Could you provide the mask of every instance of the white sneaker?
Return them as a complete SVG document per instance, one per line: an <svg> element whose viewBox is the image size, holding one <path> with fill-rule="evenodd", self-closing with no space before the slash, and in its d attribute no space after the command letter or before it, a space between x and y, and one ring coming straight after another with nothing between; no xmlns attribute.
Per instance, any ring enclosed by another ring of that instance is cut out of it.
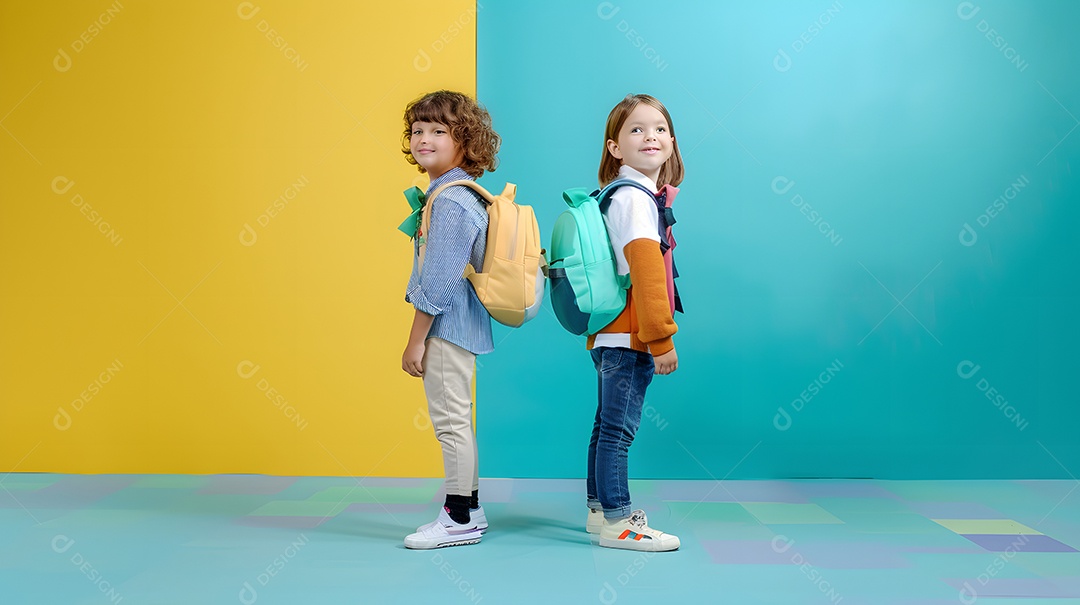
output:
<svg viewBox="0 0 1080 605"><path fill-rule="evenodd" d="M604 516L602 510L594 510L590 508L587 516L586 531L590 534L599 534L604 521Z"/></svg>
<svg viewBox="0 0 1080 605"><path fill-rule="evenodd" d="M680 546L680 541L678 537L658 531L648 527L646 514L641 510L635 510L629 517L615 522L611 522L605 519L600 531L599 544L603 547L656 552L677 550Z"/></svg>
<svg viewBox="0 0 1080 605"><path fill-rule="evenodd" d="M480 532L482 533L486 532L488 525L485 512L481 504L475 509L470 509L471 522L475 523Z"/></svg>
<svg viewBox="0 0 1080 605"><path fill-rule="evenodd" d="M470 522L476 525L482 534L487 531L488 525L485 512L481 504L475 509L470 509ZM438 519L417 528L417 533L422 532L435 526L439 521Z"/></svg>
<svg viewBox="0 0 1080 605"><path fill-rule="evenodd" d="M444 507L435 522L406 537L404 541L405 548L416 549L429 549L479 543L482 535L476 524L471 521L466 524L458 524L452 520Z"/></svg>

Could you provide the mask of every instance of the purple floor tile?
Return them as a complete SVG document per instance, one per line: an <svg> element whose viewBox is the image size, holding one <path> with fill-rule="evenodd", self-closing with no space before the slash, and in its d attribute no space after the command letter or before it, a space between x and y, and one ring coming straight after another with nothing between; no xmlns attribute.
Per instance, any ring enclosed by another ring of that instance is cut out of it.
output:
<svg viewBox="0 0 1080 605"><path fill-rule="evenodd" d="M382 515L401 513L423 513L433 510L430 503L410 504L393 504L365 503L352 503L347 506L343 512L348 512L374 514L384 514Z"/></svg>
<svg viewBox="0 0 1080 605"><path fill-rule="evenodd" d="M920 599L916 600L910 599L883 602L877 599L864 601L868 605L958 605L959 602L957 598L949 599L934 599L926 600Z"/></svg>
<svg viewBox="0 0 1080 605"><path fill-rule="evenodd" d="M949 546L903 546L896 549L901 552L924 554L965 554L984 553L986 549L976 546L963 547Z"/></svg>
<svg viewBox="0 0 1080 605"><path fill-rule="evenodd" d="M505 503L514 501L514 486L516 481L509 479L480 479L479 497L481 504L488 503ZM585 489L582 483L581 490Z"/></svg>
<svg viewBox="0 0 1080 605"><path fill-rule="evenodd" d="M518 493L538 492L551 493L579 492L583 494L585 490L585 479L513 479L514 491Z"/></svg>
<svg viewBox="0 0 1080 605"><path fill-rule="evenodd" d="M898 501L902 499L894 493L868 481L861 482L845 481L815 481L802 481L795 483L797 490L809 498L878 498Z"/></svg>
<svg viewBox="0 0 1080 605"><path fill-rule="evenodd" d="M203 495L267 495L277 494L294 484L298 478L257 475L221 475L211 477L209 483L196 493Z"/></svg>
<svg viewBox="0 0 1080 605"><path fill-rule="evenodd" d="M0 497L0 506L18 508L20 503L27 508L43 508L76 509L89 507L98 500L128 487L143 477L134 475L71 475L39 490L16 493L16 501ZM0 489L0 495L6 496L7 492Z"/></svg>
<svg viewBox="0 0 1080 605"><path fill-rule="evenodd" d="M885 541L864 543L856 542L816 542L802 541L794 545L807 560L817 567L835 569L887 569L906 568L911 566L910 562L896 553L895 546Z"/></svg>
<svg viewBox="0 0 1080 605"><path fill-rule="evenodd" d="M1023 597L1038 598L1080 597L1080 577L1066 578L1000 578L988 577L984 575L977 578L965 579L946 579L945 581L968 597L968 601L972 597L992 597L1015 598Z"/></svg>
<svg viewBox="0 0 1080 605"><path fill-rule="evenodd" d="M1034 493L1052 500L1057 501L1067 496L1076 486L1076 481L1060 480L1021 480L1016 482Z"/></svg>
<svg viewBox="0 0 1080 605"><path fill-rule="evenodd" d="M364 486L371 487L406 488L417 488L441 482L441 479L437 480L425 478L404 478L382 477L363 477L359 479Z"/></svg>
<svg viewBox="0 0 1080 605"><path fill-rule="evenodd" d="M795 484L790 482L770 481L699 481L673 482L663 481L660 486L657 493L660 498L667 501L718 502L740 502L809 503L808 499Z"/></svg>
<svg viewBox="0 0 1080 605"><path fill-rule="evenodd" d="M1018 552L1078 552L1075 548L1062 543L1046 535L1011 535L989 534L960 534L966 538L979 545L988 551L999 552L1013 551Z"/></svg>
<svg viewBox="0 0 1080 605"><path fill-rule="evenodd" d="M713 481L665 481L657 491L657 495L665 501L679 501L700 502L718 492L724 494L723 490Z"/></svg>
<svg viewBox="0 0 1080 605"><path fill-rule="evenodd" d="M1065 577L1059 576L1055 576L1050 578L1056 586L1062 590L1066 594L1071 597L1080 597L1080 576L1071 576Z"/></svg>
<svg viewBox="0 0 1080 605"><path fill-rule="evenodd" d="M720 564L777 565L792 564L792 559L797 549L791 548L783 552L777 552L785 547L788 543L780 541L775 548L771 540L748 540L718 541L702 540L701 545L708 552L713 563Z"/></svg>
<svg viewBox="0 0 1080 605"><path fill-rule="evenodd" d="M912 502L909 507L916 512L931 519L1000 519L1006 517L1001 512L990 508L982 504L971 502Z"/></svg>
<svg viewBox="0 0 1080 605"><path fill-rule="evenodd" d="M308 529L317 527L335 517L309 516L244 516L236 519L236 523L242 525L258 527L288 528L297 529Z"/></svg>
<svg viewBox="0 0 1080 605"><path fill-rule="evenodd" d="M544 490L541 480L533 480L529 485L523 485L523 479L485 479L480 479L479 498L481 504L490 503L503 503L516 501L516 493L546 493L550 490ZM584 482L575 480L542 480L551 482L553 492L570 492L579 491L584 498ZM445 485L440 485L431 498L430 503L443 503L445 499Z"/></svg>

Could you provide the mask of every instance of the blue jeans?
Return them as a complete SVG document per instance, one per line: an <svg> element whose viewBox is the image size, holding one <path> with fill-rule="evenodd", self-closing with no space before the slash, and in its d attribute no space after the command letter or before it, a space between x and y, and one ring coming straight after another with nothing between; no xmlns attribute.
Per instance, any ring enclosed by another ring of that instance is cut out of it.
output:
<svg viewBox="0 0 1080 605"><path fill-rule="evenodd" d="M602 509L606 519L616 519L628 516L632 511L628 483L627 461L629 448L640 425L646 389L651 382L655 367L652 355L630 349L611 347L597 347L590 351L597 371L599 384L598 405L588 451L587 492L588 506L593 509Z"/></svg>

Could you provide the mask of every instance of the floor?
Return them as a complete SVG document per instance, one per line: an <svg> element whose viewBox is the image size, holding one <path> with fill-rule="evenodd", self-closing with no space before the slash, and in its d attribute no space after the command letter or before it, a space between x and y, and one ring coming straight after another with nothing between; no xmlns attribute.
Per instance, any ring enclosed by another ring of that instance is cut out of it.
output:
<svg viewBox="0 0 1080 605"><path fill-rule="evenodd" d="M430 551L406 551L401 539L415 527L433 519L441 499L441 480L319 477L13 474L0 478L0 604L34 604L381 603L594 603L875 604L1080 604L1080 481L633 481L635 505L647 511L652 526L681 536L681 550L653 555L593 547L584 529L583 480L483 479L480 492L491 526L481 544Z"/></svg>

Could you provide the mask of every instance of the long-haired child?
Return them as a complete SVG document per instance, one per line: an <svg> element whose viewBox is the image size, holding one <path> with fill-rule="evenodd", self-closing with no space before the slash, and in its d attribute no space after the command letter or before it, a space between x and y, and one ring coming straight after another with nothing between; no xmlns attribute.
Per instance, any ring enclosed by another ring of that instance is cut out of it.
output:
<svg viewBox="0 0 1080 605"><path fill-rule="evenodd" d="M671 264L661 243L673 244L668 230L665 242L657 199L630 185L617 188L604 215L620 275L629 273L632 283L623 313L587 341L599 381L598 405L588 450L587 493L588 514L587 532L599 535L600 546L647 551L668 551L678 549L681 541L675 536L650 528L644 511L632 509L628 481L628 450L640 425L646 390L655 374L671 374L679 365L672 337L678 331L672 315L676 308ZM661 190L672 200L685 171L669 113L660 101L645 94L629 95L613 108L607 119L599 178L601 188L618 179L631 179L660 194Z"/></svg>

